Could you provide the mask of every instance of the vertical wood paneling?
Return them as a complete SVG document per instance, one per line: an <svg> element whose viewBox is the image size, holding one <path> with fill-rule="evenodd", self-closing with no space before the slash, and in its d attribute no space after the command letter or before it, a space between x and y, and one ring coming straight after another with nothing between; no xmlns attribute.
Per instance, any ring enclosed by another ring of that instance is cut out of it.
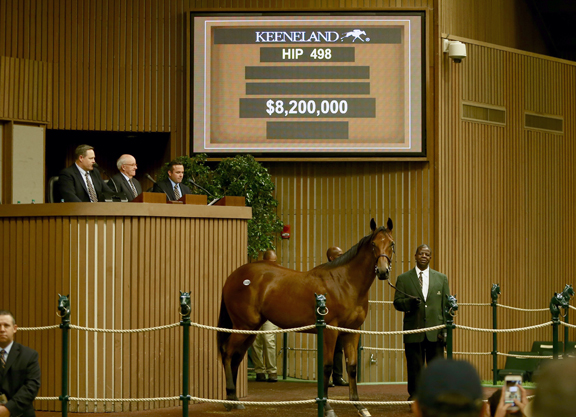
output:
<svg viewBox="0 0 576 417"><path fill-rule="evenodd" d="M457 294L460 302L490 303L489 288L492 283L500 283L502 288L500 303L525 308L546 308L554 292L561 291L566 283L573 284L565 252L573 222L569 207L574 204L574 176L567 175L574 157L574 125L568 122L563 136L524 129L524 112L528 111L559 116L571 121L575 117L572 90L568 89L576 74L576 65L489 46L470 43L468 47L469 60L457 65L445 57L439 57L440 80L438 153L439 239L440 268L451 278L451 291ZM461 120L461 103L468 100L506 107L507 125L499 126ZM529 350L533 340L551 340L551 330L547 328L527 332L502 334L499 338L499 351ZM499 314L499 328L515 328L550 321L550 312L529 313L500 309ZM458 331L454 350L487 352L491 350L491 335ZM457 322L475 327L489 328L491 324L489 308L483 307L468 307L461 309ZM464 356L479 367L484 378L489 379L492 358ZM500 357L498 365L503 366L506 359ZM570 339L574 339L575 333L570 329Z"/></svg>

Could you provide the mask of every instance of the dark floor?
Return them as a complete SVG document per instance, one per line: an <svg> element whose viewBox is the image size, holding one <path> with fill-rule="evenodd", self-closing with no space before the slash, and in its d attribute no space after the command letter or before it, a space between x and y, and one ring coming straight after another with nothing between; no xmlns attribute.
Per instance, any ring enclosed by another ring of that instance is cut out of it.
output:
<svg viewBox="0 0 576 417"><path fill-rule="evenodd" d="M317 405L261 406L253 406L247 405L244 410L234 410L227 412L223 405L212 403L193 404L189 408L189 417L267 417L271 415L288 414L292 417L312 417L317 416ZM249 382L249 395L242 400L249 401L283 401L312 399L317 397L317 384L306 382L287 382L281 380L277 383L257 382L253 381ZM360 398L366 401L403 401L407 399L406 384L382 385L360 385L358 389ZM182 416L182 407L134 412L114 413L68 413L73 416L96 417L118 417L122 416L139 417L175 417ZM403 417L413 416L408 405L368 405L367 408L372 416ZM335 404L333 407L338 417L358 417L357 411L353 406ZM348 387L343 387L330 388L329 395L331 399L348 400ZM61 416L60 412L37 412L37 417L52 417ZM496 388L485 388L486 399Z"/></svg>

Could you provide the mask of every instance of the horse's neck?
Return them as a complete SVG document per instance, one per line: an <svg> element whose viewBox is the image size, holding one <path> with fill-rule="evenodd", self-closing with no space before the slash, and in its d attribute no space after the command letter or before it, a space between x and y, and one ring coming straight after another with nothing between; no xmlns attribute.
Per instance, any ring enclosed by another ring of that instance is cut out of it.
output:
<svg viewBox="0 0 576 417"><path fill-rule="evenodd" d="M357 256L352 259L348 264L351 278L350 281L358 290L359 295L367 293L375 279L375 263L373 258L371 255L369 248L362 248L359 252ZM368 254L364 253L368 251Z"/></svg>

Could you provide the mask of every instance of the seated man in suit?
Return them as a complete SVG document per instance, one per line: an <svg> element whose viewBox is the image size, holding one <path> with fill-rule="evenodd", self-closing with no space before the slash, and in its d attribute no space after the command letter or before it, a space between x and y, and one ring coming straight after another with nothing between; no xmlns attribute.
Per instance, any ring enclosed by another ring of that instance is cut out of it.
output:
<svg viewBox="0 0 576 417"><path fill-rule="evenodd" d="M180 163L176 161L170 161L168 168L168 179L162 181L158 181L154 186L152 192L162 192L166 194L169 199L173 201L178 200L185 194L192 194L191 189L182 183L184 172L184 166Z"/></svg>
<svg viewBox="0 0 576 417"><path fill-rule="evenodd" d="M13 341L17 328L14 317L9 311L0 310L0 417L14 416L35 417L35 412L33 406L33 402L38 392L41 381L41 374L37 351Z"/></svg>
<svg viewBox="0 0 576 417"><path fill-rule="evenodd" d="M117 167L120 172L114 175L109 183L109 186L114 188L116 192L124 192L128 198L128 201L132 201L137 196L142 193L142 188L138 180L134 178L137 167L136 160L132 155L124 154L117 160Z"/></svg>
<svg viewBox="0 0 576 417"><path fill-rule="evenodd" d="M67 202L92 202L105 201L101 192L113 192L103 181L98 170L94 167L95 163L95 155L94 148L88 145L81 145L76 148L75 153L76 159L74 164L60 172L58 184L61 197Z"/></svg>

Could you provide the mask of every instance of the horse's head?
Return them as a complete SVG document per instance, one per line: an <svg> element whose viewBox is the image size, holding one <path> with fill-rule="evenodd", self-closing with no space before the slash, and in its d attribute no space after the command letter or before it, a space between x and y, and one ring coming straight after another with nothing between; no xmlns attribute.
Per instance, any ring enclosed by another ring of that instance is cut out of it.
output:
<svg viewBox="0 0 576 417"><path fill-rule="evenodd" d="M569 303L571 299L575 294L575 292L572 286L567 284L564 289L562 293L562 295L567 304L568 303Z"/></svg>
<svg viewBox="0 0 576 417"><path fill-rule="evenodd" d="M180 291L180 309L181 307L180 315L182 316L186 316L190 315L191 309L191 302L190 293L186 292Z"/></svg>
<svg viewBox="0 0 576 417"><path fill-rule="evenodd" d="M60 311L56 314L62 318L66 317L70 312L70 304L69 295L66 295L66 296L58 294L59 297L58 302L58 309Z"/></svg>
<svg viewBox="0 0 576 417"><path fill-rule="evenodd" d="M389 217L386 228L383 227L377 228L375 221L371 218L370 226L373 233L372 235L371 242L373 254L375 258L375 273L380 280L385 280L390 278L390 272L392 268L392 259L395 252L395 243L391 234L393 226L392 220Z"/></svg>

